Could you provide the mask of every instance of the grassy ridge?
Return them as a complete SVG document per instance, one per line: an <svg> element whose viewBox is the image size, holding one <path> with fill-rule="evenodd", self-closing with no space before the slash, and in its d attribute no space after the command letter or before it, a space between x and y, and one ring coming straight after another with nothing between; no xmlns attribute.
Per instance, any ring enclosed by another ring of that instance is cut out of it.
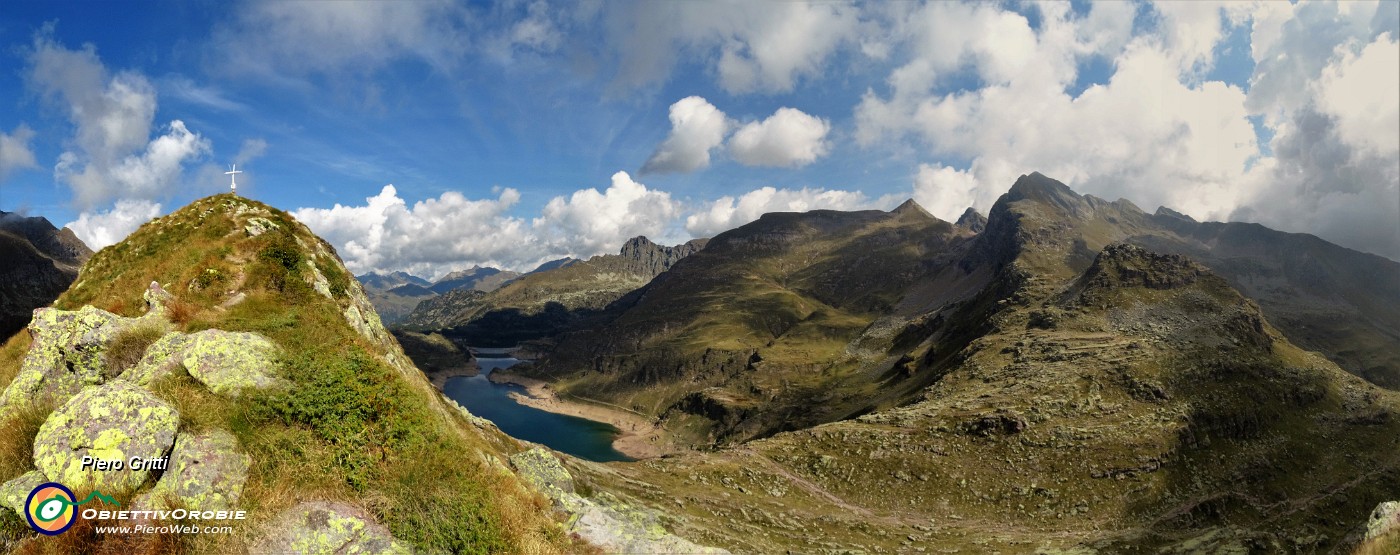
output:
<svg viewBox="0 0 1400 555"><path fill-rule="evenodd" d="M219 427L233 432L254 461L240 506L250 512L252 523L230 537L200 537L184 548L195 551L240 551L259 525L299 501L315 499L346 500L364 507L399 539L419 549L437 552L547 552L567 549L570 543L552 522L542 500L523 489L517 481L488 462L505 447L500 438L465 431L464 421L419 383L386 364L384 348L352 329L342 313L359 291L330 248L285 213L245 199L222 195L201 200L178 212L147 224L125 241L95 254L74 286L55 303L64 310L92 304L126 316L138 315L145 286L156 279L177 297L171 311L176 331L211 329L259 332L281 347L276 373L293 384L291 388L232 399L213 394L183 371L152 384L152 392L179 408L181 433ZM0 479L7 480L28 469L21 447L32 441L37 425L25 420L0 424ZM29 337L23 333L0 348L0 377L6 385L13 378ZM88 552L129 551L141 539L74 534ZM273 229L254 237L243 230L248 217L263 218ZM27 543L40 553L63 549L56 542ZM315 274L323 276L332 298L315 290ZM20 535L13 522L5 522L5 535ZM137 551L154 552L169 546L150 544ZM223 307L237 295L240 302Z"/></svg>

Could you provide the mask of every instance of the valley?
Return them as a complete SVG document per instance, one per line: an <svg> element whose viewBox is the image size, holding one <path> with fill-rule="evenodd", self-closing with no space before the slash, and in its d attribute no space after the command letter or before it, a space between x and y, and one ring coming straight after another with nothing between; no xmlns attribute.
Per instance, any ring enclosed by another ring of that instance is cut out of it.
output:
<svg viewBox="0 0 1400 555"><path fill-rule="evenodd" d="M1370 510L1400 490L1399 394L1382 387L1393 366L1348 364L1357 360L1384 360L1394 349L1361 338L1392 333L1399 320L1359 297L1399 299L1400 265L1297 236L1248 227L1249 241L1208 225L1182 221L1169 210L1146 214L1130 204L1080 196L1056 181L1034 173L1020 179L983 220L969 215L954 225L936 220L911 202L892 212L776 214L710 240L705 248L561 332L526 337L539 360L513 367L505 380L530 385L538 397L556 396L635 415L673 447L667 456L609 465L566 457L575 480L668 513L683 537L740 552L983 550L1022 552L1227 551L1261 546L1268 551L1327 551L1348 544ZM1247 241L1303 245L1377 286L1312 302L1310 309L1367 315L1364 326L1323 340L1298 325L1296 294L1246 298L1234 284L1257 288L1264 272L1280 272L1269 283L1297 283L1297 272L1296 249L1243 247ZM599 415L516 394L524 404L602 419ZM1294 336L1318 349L1312 353L1294 345Z"/></svg>

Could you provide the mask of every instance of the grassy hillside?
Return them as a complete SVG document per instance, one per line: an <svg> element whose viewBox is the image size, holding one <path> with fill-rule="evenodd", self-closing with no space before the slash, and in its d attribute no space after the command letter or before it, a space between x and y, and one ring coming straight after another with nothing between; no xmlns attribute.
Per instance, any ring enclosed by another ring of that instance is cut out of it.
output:
<svg viewBox="0 0 1400 555"><path fill-rule="evenodd" d="M873 323L892 312L909 285L949 263L948 254L964 241L958 231L912 204L895 211L776 213L712 239L705 249L683 260L643 288L619 300L603 319L566 337L532 374L554 380L563 395L600 400L666 419L668 426L690 442L736 441L839 418L870 409L874 403L892 403L908 388L886 386L895 376L887 373L896 360L861 351L859 341Z"/></svg>
<svg viewBox="0 0 1400 555"><path fill-rule="evenodd" d="M987 228L954 266L993 275L977 294L909 322L890 347L903 354L903 370L926 385L908 403L723 448L632 464L606 466L575 461L572 468L587 484L673 511L688 525L690 537L742 551L894 551L1038 553L1348 553L1376 503L1400 498L1400 396L1349 374L1322 356L1302 350L1271 325L1258 306L1205 266L1187 259L1105 241L1134 209L1119 203L1075 202L1053 183L1020 183L994 207Z"/></svg>
<svg viewBox="0 0 1400 555"><path fill-rule="evenodd" d="M151 392L180 411L179 433L216 429L231 431L252 462L239 506L252 516L231 535L190 537L177 542L152 535L98 535L83 525L53 539L37 537L7 508L0 529L6 545L24 552L241 552L250 546L281 511L305 500L345 501L359 508L411 549L432 552L550 552L570 549L571 541L559 531L541 497L525 489L503 465L503 457L519 447L494 429L476 426L435 392L382 327L358 284L344 269L332 248L282 211L239 197L221 195L202 199L170 215L147 223L123 242L98 252L84 267L77 282L55 303L59 309L74 310L88 304L128 318L141 315L146 287L155 280L174 296L161 329L122 336L109 344L102 360L115 365L122 350L140 352L163 333L210 329L255 332L271 340L279 349L271 372L290 386L232 396L215 394L182 370L149 385ZM28 470L29 447L50 406L37 406L0 424L0 480L8 480ZM18 371L31 338L21 333L0 348L0 385L9 384ZM125 507L142 489L117 497Z"/></svg>

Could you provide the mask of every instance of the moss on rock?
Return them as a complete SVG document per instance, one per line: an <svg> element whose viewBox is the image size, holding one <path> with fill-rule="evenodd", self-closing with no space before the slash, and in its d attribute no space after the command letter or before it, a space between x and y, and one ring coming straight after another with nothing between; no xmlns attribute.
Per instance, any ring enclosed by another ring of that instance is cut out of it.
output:
<svg viewBox="0 0 1400 555"><path fill-rule="evenodd" d="M173 444L179 419L178 411L137 385L124 381L114 381L107 384L87 389L74 396L51 414L41 427L34 441L33 452L34 465L46 476L75 489L92 489L108 493L134 490L147 480L152 471L144 469L137 470L128 465L119 470L96 471L82 468L82 458L87 455L96 459L128 461L132 458L152 459L164 456Z"/></svg>

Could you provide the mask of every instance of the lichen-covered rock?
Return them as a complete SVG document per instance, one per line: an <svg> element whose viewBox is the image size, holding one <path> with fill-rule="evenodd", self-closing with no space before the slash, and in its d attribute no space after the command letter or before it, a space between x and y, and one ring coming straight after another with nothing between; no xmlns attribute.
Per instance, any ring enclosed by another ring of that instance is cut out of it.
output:
<svg viewBox="0 0 1400 555"><path fill-rule="evenodd" d="M316 501L303 503L289 509L270 521L270 528L264 536L255 542L249 551L256 553L320 553L355 554L411 553L408 548L394 539L384 527L376 523L357 508L341 503Z"/></svg>
<svg viewBox="0 0 1400 555"><path fill-rule="evenodd" d="M184 351L188 336L179 332L170 332L161 337L149 346L142 358L136 365L122 374L120 378L145 386L173 371L182 361L180 356Z"/></svg>
<svg viewBox="0 0 1400 555"><path fill-rule="evenodd" d="M153 281L145 292L146 314L138 318L127 318L90 306L85 306L75 311L64 311L51 308L36 309L28 328L33 341L19 372L0 397L0 417L35 402L50 402L61 403L87 386L102 384L114 377L104 357L110 341L123 331L138 325L162 324L167 322L165 304L172 297Z"/></svg>
<svg viewBox="0 0 1400 555"><path fill-rule="evenodd" d="M244 226L244 230L247 235L251 237L255 237L274 229L279 229L280 226L267 218L254 216L248 219Z"/></svg>
<svg viewBox="0 0 1400 555"><path fill-rule="evenodd" d="M165 291L158 282L153 281L143 294L143 298L146 303L146 316L166 317L167 313L167 303L173 299L173 295Z"/></svg>
<svg viewBox="0 0 1400 555"><path fill-rule="evenodd" d="M153 459L165 456L173 444L180 415L175 409L139 386L123 380L117 380L103 385L86 389L74 396L51 414L41 427L34 440L33 457L35 467L46 476L73 489L94 489L108 494L136 489L150 476L151 471L145 468L137 470L127 463L119 470L99 471L81 468L82 457L87 456L102 460L119 460L125 463L132 458Z"/></svg>
<svg viewBox="0 0 1400 555"><path fill-rule="evenodd" d="M723 549L698 545L669 533L653 511L631 505L607 493L602 493L586 498L575 493L572 477L555 456L543 448L537 447L511 456L510 460L518 475L550 498L556 508L569 514L565 529L610 553L699 553L716 554L729 553Z"/></svg>
<svg viewBox="0 0 1400 555"><path fill-rule="evenodd" d="M77 311L62 311L50 308L36 309L28 328L33 341L17 375L0 397L0 417L12 410L43 400L63 401L86 386L104 383L109 376L105 375L106 366L102 356L107 342L122 328L121 321L130 320L90 306L86 306Z"/></svg>
<svg viewBox="0 0 1400 555"><path fill-rule="evenodd" d="M32 470L0 486L0 504L13 510L21 516L24 512L24 505L33 489L50 480L37 470Z"/></svg>
<svg viewBox="0 0 1400 555"><path fill-rule="evenodd" d="M1365 536L1365 541L1380 537L1394 530L1400 530L1400 502L1390 501L1380 503L1373 511L1368 521Z"/></svg>
<svg viewBox="0 0 1400 555"><path fill-rule="evenodd" d="M250 457L239 450L236 438L229 431L215 430L201 435L183 434L176 439L169 461L169 467L149 493L145 505L159 509L172 508L178 500L178 505L190 510L203 511L233 509L241 495L251 461Z"/></svg>
<svg viewBox="0 0 1400 555"><path fill-rule="evenodd" d="M510 457L511 464L516 468L518 474L527 482L554 498L553 491L570 494L575 493L572 477L557 459L544 448L537 447L514 455Z"/></svg>
<svg viewBox="0 0 1400 555"><path fill-rule="evenodd" d="M264 389L277 385L278 381L272 374L272 362L276 352L275 345L258 334L246 332L230 332L213 329L190 334L186 339L180 359L190 375L218 394L235 394L247 389Z"/></svg>

